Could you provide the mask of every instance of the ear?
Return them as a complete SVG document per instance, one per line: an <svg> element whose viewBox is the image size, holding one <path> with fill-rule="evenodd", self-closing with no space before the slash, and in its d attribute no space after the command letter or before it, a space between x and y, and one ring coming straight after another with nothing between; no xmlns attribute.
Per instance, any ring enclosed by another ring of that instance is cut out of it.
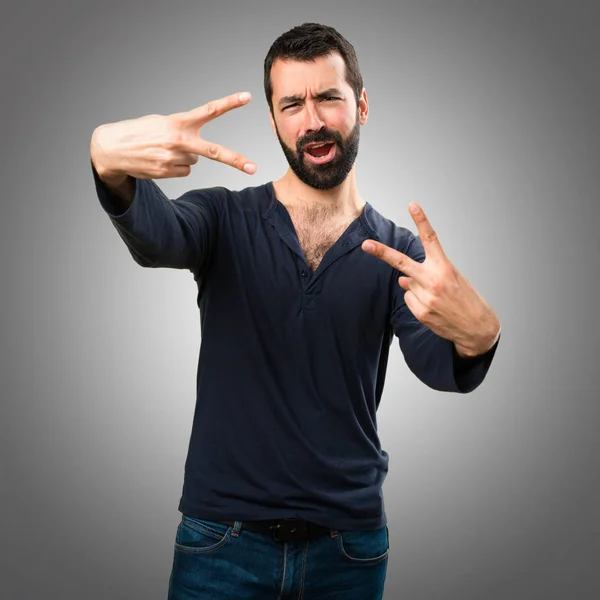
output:
<svg viewBox="0 0 600 600"><path fill-rule="evenodd" d="M368 117L369 109L367 94L365 88L363 88L360 96L358 105L359 113L359 121L361 125L365 125L367 121Z"/></svg>
<svg viewBox="0 0 600 600"><path fill-rule="evenodd" d="M269 117L271 125L274 135L276 139L280 139L278 137L274 119L272 111L269 108Z"/></svg>

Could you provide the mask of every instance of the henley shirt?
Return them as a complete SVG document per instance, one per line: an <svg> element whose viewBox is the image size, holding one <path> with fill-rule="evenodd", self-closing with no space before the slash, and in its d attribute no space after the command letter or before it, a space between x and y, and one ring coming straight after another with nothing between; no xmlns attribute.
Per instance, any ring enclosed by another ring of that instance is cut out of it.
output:
<svg viewBox="0 0 600 600"><path fill-rule="evenodd" d="M415 318L404 303L404 291L398 284L399 271L361 249L362 241L373 238L421 262L426 258L419 238L381 215L369 203L324 256L314 274L307 264L290 217L284 205L276 198L272 182L234 192L222 187L190 191L171 201L152 180L135 180L135 195L130 207L120 213L115 197L93 170L98 199L136 262L143 267L189 269L197 283L201 334L195 407L179 509L182 513L209 520L255 520L297 517L337 529L375 529L387 523L382 487L388 468L388 457L378 438L376 413L382 395L391 342L396 334L406 365L424 384L436 390L465 393L475 389L486 376L498 343L483 356L461 361L451 342L438 336Z"/></svg>

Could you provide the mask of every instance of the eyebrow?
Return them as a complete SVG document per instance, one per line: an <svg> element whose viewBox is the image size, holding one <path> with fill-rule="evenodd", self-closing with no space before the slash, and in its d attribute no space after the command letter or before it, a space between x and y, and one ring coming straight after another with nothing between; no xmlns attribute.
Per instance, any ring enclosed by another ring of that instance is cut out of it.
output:
<svg viewBox="0 0 600 600"><path fill-rule="evenodd" d="M329 88L321 92L320 92L314 96L317 99L322 99L331 96L339 96L343 97L342 93L339 89L335 88ZM298 102L304 100L304 96L298 95L292 95L290 96L285 96L280 99L278 103L278 107L280 108L284 105Z"/></svg>

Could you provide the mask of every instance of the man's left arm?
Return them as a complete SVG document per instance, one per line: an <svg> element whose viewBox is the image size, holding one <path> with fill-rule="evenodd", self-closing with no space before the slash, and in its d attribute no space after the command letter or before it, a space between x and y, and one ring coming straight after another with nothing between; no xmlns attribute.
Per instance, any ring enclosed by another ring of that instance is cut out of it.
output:
<svg viewBox="0 0 600 600"><path fill-rule="evenodd" d="M432 388L445 391L470 392L483 381L490 366L500 338L500 323L497 315L489 304L447 258L434 231L421 208L413 202L409 208L421 238L414 238L404 254L379 242L368 240L362 244L363 250L379 258L398 270L401 275L398 280L392 322L408 366L422 381Z"/></svg>

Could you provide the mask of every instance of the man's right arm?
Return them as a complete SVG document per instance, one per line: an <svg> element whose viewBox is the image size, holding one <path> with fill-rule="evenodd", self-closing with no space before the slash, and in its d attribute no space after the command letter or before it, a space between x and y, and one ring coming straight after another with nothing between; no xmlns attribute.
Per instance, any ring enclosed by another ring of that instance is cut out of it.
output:
<svg viewBox="0 0 600 600"><path fill-rule="evenodd" d="M226 148L202 139L198 131L206 123L232 109L247 104L250 94L235 94L187 112L164 116L154 115L100 126L95 130L90 143L91 164L99 200L136 261L143 266L199 269L208 253L216 231L219 207L213 190L200 190L188 193L176 200L170 201L152 179L188 176L199 155L223 162L251 174L256 170L255 165L242 156Z"/></svg>
<svg viewBox="0 0 600 600"><path fill-rule="evenodd" d="M143 267L188 269L193 272L201 270L213 244L218 227L218 210L221 206L212 190L200 190L188 192L176 200L170 200L153 180L128 177L127 182L119 187L109 185L100 177L92 162L92 169L97 195L101 205L136 262Z"/></svg>

